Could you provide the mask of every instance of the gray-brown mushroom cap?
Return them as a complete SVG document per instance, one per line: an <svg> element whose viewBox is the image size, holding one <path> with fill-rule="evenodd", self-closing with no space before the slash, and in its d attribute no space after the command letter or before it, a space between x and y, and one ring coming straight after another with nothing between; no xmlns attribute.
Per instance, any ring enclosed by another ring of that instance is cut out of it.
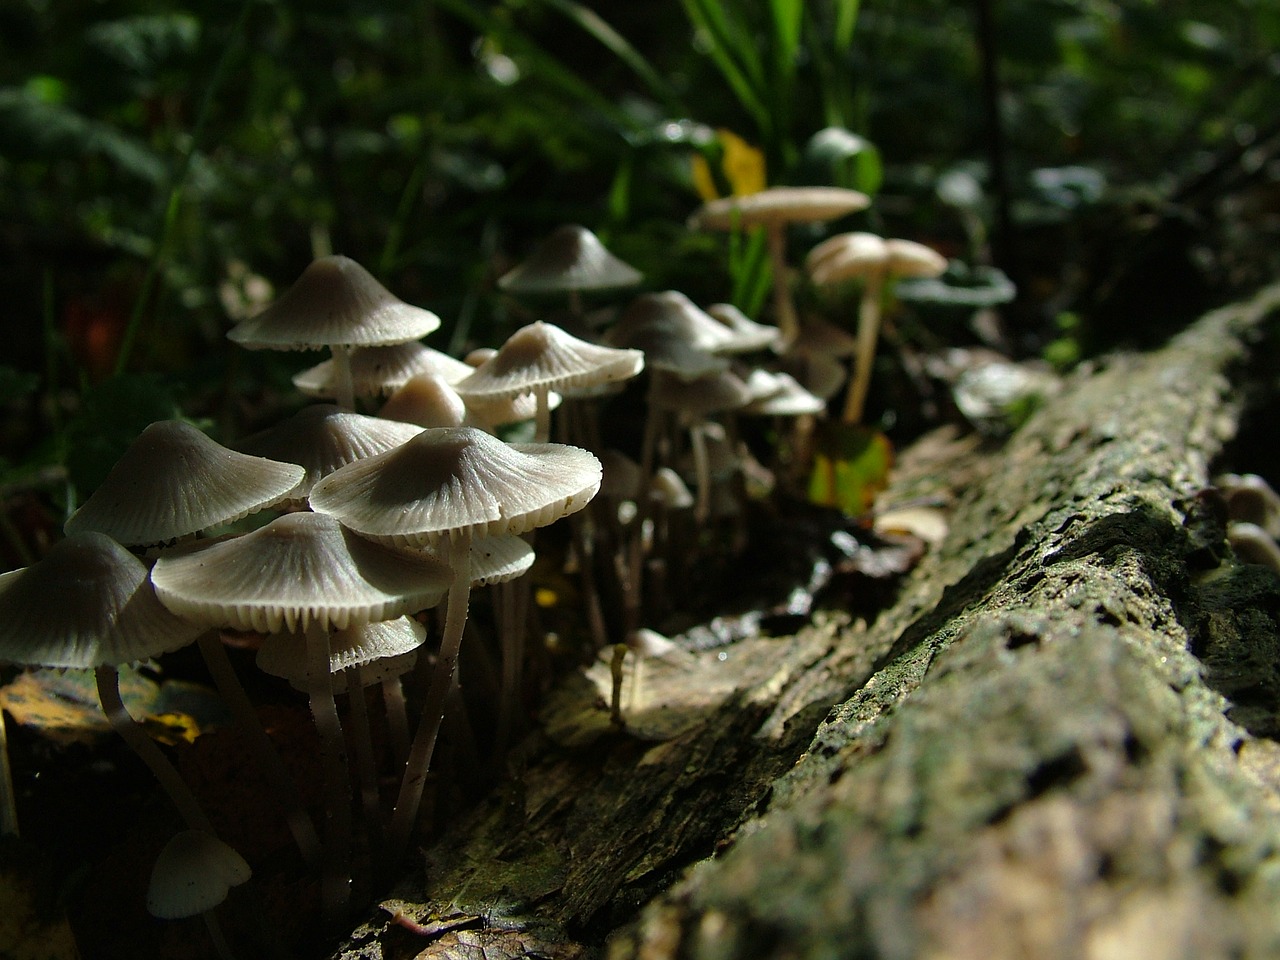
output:
<svg viewBox="0 0 1280 960"><path fill-rule="evenodd" d="M463 399L513 396L547 389L561 391L598 386L628 379L637 375L644 366L644 355L640 350L597 345L574 336L555 325L539 321L521 328L511 335L495 354L485 361L467 377L454 385Z"/></svg>
<svg viewBox="0 0 1280 960"><path fill-rule="evenodd" d="M516 294L546 294L627 288L637 286L643 278L641 273L609 252L592 231L582 226L570 224L557 228L521 263L498 279L499 289Z"/></svg>
<svg viewBox="0 0 1280 960"><path fill-rule="evenodd" d="M349 356L354 395L365 397L388 396L419 374L433 374L452 384L471 374L473 368L459 360L415 340L406 343L354 349ZM338 394L339 374L334 361L330 358L295 375L291 380L300 392L317 398L334 399Z"/></svg>
<svg viewBox="0 0 1280 960"><path fill-rule="evenodd" d="M304 501L310 490L322 477L351 462L389 450L405 442L420 431L421 427L395 420L352 413L332 404L313 404L303 408L287 419L240 441L236 446L245 453L301 465L305 471L303 479L290 494L290 502Z"/></svg>
<svg viewBox="0 0 1280 960"><path fill-rule="evenodd" d="M103 534L88 532L70 536L52 546L44 558L32 565L0 575L0 662L62 668L90 668L142 660L175 650L191 642L202 628L177 617L157 601L144 563L118 543Z"/></svg>
<svg viewBox="0 0 1280 960"><path fill-rule="evenodd" d="M348 465L318 483L311 493L312 509L335 516L365 536L395 544L428 545L454 532L468 531L474 536L527 532L583 508L596 493L601 481L601 464L589 451L558 443L505 443L477 429L465 427L427 429L397 449Z"/></svg>
<svg viewBox="0 0 1280 960"><path fill-rule="evenodd" d="M401 343L421 338L439 328L441 319L430 311L407 304L392 294L355 260L337 255L317 258L303 272L291 288L264 311L235 325L227 334L229 339L249 349L302 350L329 347L367 347Z"/></svg>
<svg viewBox="0 0 1280 960"><path fill-rule="evenodd" d="M305 475L302 466L246 455L223 446L183 421L169 420L150 424L129 447L98 488L65 523L66 534L94 531L106 534L124 545L142 546L164 543L233 521L286 500Z"/></svg>
<svg viewBox="0 0 1280 960"><path fill-rule="evenodd" d="M415 653L425 640L425 628L408 616L393 619L354 625L330 633L330 689L336 693L346 692L348 684L340 672L364 666L367 670L362 679L372 683L389 676L398 676L412 668L412 663L400 658ZM324 683L324 678L311 678L307 670L307 640L305 634L293 632L270 635L264 640L255 657L256 664L262 671L286 680L296 688L308 692Z"/></svg>
<svg viewBox="0 0 1280 960"><path fill-rule="evenodd" d="M449 568L431 557L394 550L360 537L328 515L302 512L281 516L260 529L233 539L213 542L161 557L152 569L152 580L161 603L180 616L211 626L270 633L285 630L306 630L311 624L342 629L352 624L388 619L436 605L453 579Z"/></svg>
<svg viewBox="0 0 1280 960"><path fill-rule="evenodd" d="M217 906L225 900L231 888L249 881L252 870L242 857L230 846L208 833L191 830L176 834L160 852L152 871L146 901L149 914L161 919L178 919L198 915Z"/></svg>

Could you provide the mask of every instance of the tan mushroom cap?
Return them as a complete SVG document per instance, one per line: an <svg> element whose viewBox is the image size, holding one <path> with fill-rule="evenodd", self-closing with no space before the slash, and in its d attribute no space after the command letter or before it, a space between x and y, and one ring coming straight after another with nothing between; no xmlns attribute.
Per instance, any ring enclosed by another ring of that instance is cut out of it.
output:
<svg viewBox="0 0 1280 960"><path fill-rule="evenodd" d="M311 493L312 509L338 517L344 524L373 539L411 546L428 545L452 533L467 531L476 536L526 532L583 508L596 493L601 481L601 465L592 453L576 447L554 443L505 443L478 429L465 427L428 429L395 450L348 465L318 483Z"/></svg>
<svg viewBox="0 0 1280 960"><path fill-rule="evenodd" d="M342 629L352 624L387 619L435 606L453 580L450 569L433 558L393 550L358 536L327 515L301 512L282 516L254 532L163 556L151 571L157 596L172 612L205 625L265 633L305 630L311 625Z"/></svg>
<svg viewBox="0 0 1280 960"><path fill-rule="evenodd" d="M861 192L837 187L773 187L753 194L726 197L708 202L690 217L689 226L693 229L728 230L738 226L784 223L821 222L865 209L870 204L870 198Z"/></svg>
<svg viewBox="0 0 1280 960"><path fill-rule="evenodd" d="M292 287L264 311L235 325L227 334L229 339L249 349L302 350L329 347L370 347L414 341L439 328L441 322L436 313L410 305L394 296L361 265L343 255L319 257L306 268Z"/></svg>
<svg viewBox="0 0 1280 960"><path fill-rule="evenodd" d="M61 668L89 668L133 662L175 650L194 640L202 628L176 617L156 599L145 564L122 546L102 533L76 533L55 544L38 563L0 575L0 662Z"/></svg>
<svg viewBox="0 0 1280 960"><path fill-rule="evenodd" d="M882 272L889 263L890 255L886 241L878 235L866 232L846 232L829 237L811 249L805 260L805 269L814 284L823 286Z"/></svg>
<svg viewBox="0 0 1280 960"><path fill-rule="evenodd" d="M559 227L537 246L527 259L498 279L499 289L516 294L548 294L624 288L638 285L643 278L641 273L609 252L594 233L583 226L570 224Z"/></svg>
<svg viewBox="0 0 1280 960"><path fill-rule="evenodd" d="M738 307L728 303L709 304L705 312L728 330L731 339L714 349L717 353L744 353L773 348L779 344L781 331L776 327L751 320Z"/></svg>
<svg viewBox="0 0 1280 960"><path fill-rule="evenodd" d="M178 833L162 849L153 868L146 898L148 913L160 919L177 919L194 916L212 909L225 901L232 887L245 883L251 878L252 872L246 861L230 846L208 833L192 830Z"/></svg>
<svg viewBox="0 0 1280 960"><path fill-rule="evenodd" d="M405 656L414 654L425 640L426 629L412 617L402 616L394 619L358 624L332 632L329 637L331 678L327 688L338 694L346 691L348 685L341 671L366 666L363 678L368 682L377 682L385 677L401 675L412 667L412 661ZM256 655L256 664L262 671L286 680L297 689L307 692L323 689L324 678L309 678L307 667L307 645L305 633L289 632L266 637Z"/></svg>
<svg viewBox="0 0 1280 960"><path fill-rule="evenodd" d="M156 422L145 428L111 470L101 485L65 523L65 533L97 531L131 547L165 543L242 517L285 501L306 473L301 466L242 454L221 445L186 422L170 420Z"/></svg>
<svg viewBox="0 0 1280 960"><path fill-rule="evenodd" d="M394 392L377 412L380 418L426 427L460 426L466 420L467 410L464 400L444 377L431 373L421 373L411 378Z"/></svg>
<svg viewBox="0 0 1280 960"><path fill-rule="evenodd" d="M354 394L363 397L389 396L416 375L427 373L439 376L452 385L472 372L470 365L412 339L406 343L353 349L349 357ZM295 375L291 380L299 391L309 396L326 399L335 399L338 392L338 373L334 360L328 359Z"/></svg>
<svg viewBox="0 0 1280 960"><path fill-rule="evenodd" d="M824 285L879 275L901 277L935 277L945 271L948 262L943 256L924 244L896 238L883 239L873 233L851 232L836 235L815 246L806 257L806 269L815 285Z"/></svg>
<svg viewBox="0 0 1280 960"><path fill-rule="evenodd" d="M243 453L299 464L306 471L303 479L290 495L290 503L304 502L310 490L318 480L348 463L389 450L407 441L422 429L414 424L353 413L331 404L314 404L303 408L285 420L240 441L237 446Z"/></svg>
<svg viewBox="0 0 1280 960"><path fill-rule="evenodd" d="M464 399L516 396L541 390L566 390L592 387L625 380L637 375L644 366L644 355L640 350L602 346L581 339L552 324L539 321L521 328L511 335L495 353L455 386Z"/></svg>

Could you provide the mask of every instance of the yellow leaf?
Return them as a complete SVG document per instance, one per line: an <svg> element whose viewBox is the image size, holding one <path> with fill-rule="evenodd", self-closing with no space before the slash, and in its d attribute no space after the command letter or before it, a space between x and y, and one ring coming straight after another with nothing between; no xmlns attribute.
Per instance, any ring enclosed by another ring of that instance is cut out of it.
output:
<svg viewBox="0 0 1280 960"><path fill-rule="evenodd" d="M709 202L719 197L710 168L705 158L700 154L694 154L691 163L691 179L698 194L705 202Z"/></svg>
<svg viewBox="0 0 1280 960"><path fill-rule="evenodd" d="M722 169L736 197L756 193L765 189L767 182L764 153L752 146L744 139L727 129L718 129L717 136L723 148Z"/></svg>

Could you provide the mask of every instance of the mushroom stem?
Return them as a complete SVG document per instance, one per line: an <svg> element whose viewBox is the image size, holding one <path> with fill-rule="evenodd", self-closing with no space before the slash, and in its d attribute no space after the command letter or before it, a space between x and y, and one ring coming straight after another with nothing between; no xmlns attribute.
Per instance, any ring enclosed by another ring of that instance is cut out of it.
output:
<svg viewBox="0 0 1280 960"><path fill-rule="evenodd" d="M468 612L471 583L470 566L471 533L469 529L453 532L447 541L447 561L454 571L454 579L448 594L445 622L438 658L423 708L421 719L410 749L388 835L388 850L392 856L404 851L413 832L431 759L444 715L446 702L453 680Z"/></svg>
<svg viewBox="0 0 1280 960"><path fill-rule="evenodd" d="M117 669L111 665L101 665L95 668L95 676L100 703L112 728L147 765L177 808L188 828L217 836L211 823L188 785L181 777L176 769L142 727L129 714L121 699Z"/></svg>
<svg viewBox="0 0 1280 960"><path fill-rule="evenodd" d="M694 520L700 528L706 524L710 515L711 480L709 460L706 443L705 421L696 421L689 424L688 429L695 470L695 480L697 487L697 494L694 509Z"/></svg>
<svg viewBox="0 0 1280 960"><path fill-rule="evenodd" d="M306 864L314 868L321 864L321 843L315 827L299 798L297 788L238 678L217 632L209 629L197 639L199 648L217 688L254 752L261 771L268 781L284 811L288 827Z"/></svg>
<svg viewBox="0 0 1280 960"><path fill-rule="evenodd" d="M381 814L376 769L373 753L371 732L368 714L363 665L346 671L349 707L356 758L356 766L360 785L362 809L371 846L376 848L380 841L381 827Z"/></svg>
<svg viewBox="0 0 1280 960"><path fill-rule="evenodd" d="M399 676L388 676L382 680L381 686L388 731L391 753L397 767L402 767L407 760L410 742L408 728L407 714L402 682Z"/></svg>
<svg viewBox="0 0 1280 960"><path fill-rule="evenodd" d="M2 709L0 709L0 837L6 836L19 837L19 823L7 744L7 733Z"/></svg>
<svg viewBox="0 0 1280 960"><path fill-rule="evenodd" d="M849 386L842 418L844 423L858 423L862 420L866 396L868 392L880 322L880 306L884 280L883 272L878 271L868 276L865 282L860 303L857 336L858 342L852 381Z"/></svg>
<svg viewBox="0 0 1280 960"><path fill-rule="evenodd" d="M336 404L346 410L354 412L354 385L351 364L351 348L346 346L332 345L331 350L335 380L334 388Z"/></svg>
<svg viewBox="0 0 1280 960"><path fill-rule="evenodd" d="M625 726L625 721L621 708L621 693L623 682L623 666L628 649L626 643L616 643L613 649L610 661L611 683L610 714L610 720L612 724L620 728Z"/></svg>
<svg viewBox="0 0 1280 960"><path fill-rule="evenodd" d="M324 781L325 813L324 859L321 883L322 914L327 922L334 923L342 919L349 901L350 891L349 848L351 835L352 805L345 741L333 694L330 667L330 633L326 626L313 620L306 628L306 643L311 691L309 701L319 739Z"/></svg>
<svg viewBox="0 0 1280 960"><path fill-rule="evenodd" d="M780 332L779 348L782 353L795 341L799 332L799 321L788 283L785 253L786 233L786 224L781 221L774 221L767 224L766 229L767 246L772 275L772 291L775 315Z"/></svg>
<svg viewBox="0 0 1280 960"><path fill-rule="evenodd" d="M550 441L550 415L549 388L545 385L540 387L535 391L536 405L536 413L534 442L544 443Z"/></svg>

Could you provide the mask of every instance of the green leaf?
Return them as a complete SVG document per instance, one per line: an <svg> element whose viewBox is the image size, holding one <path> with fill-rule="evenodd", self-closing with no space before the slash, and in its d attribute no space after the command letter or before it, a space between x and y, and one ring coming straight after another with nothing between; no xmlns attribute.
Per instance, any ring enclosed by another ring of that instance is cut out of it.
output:
<svg viewBox="0 0 1280 960"><path fill-rule="evenodd" d="M877 495L886 486L893 459L893 446L883 433L863 425L830 421L820 424L816 437L816 449L809 487L809 500L816 504L838 508L852 516L860 516L869 511Z"/></svg>

